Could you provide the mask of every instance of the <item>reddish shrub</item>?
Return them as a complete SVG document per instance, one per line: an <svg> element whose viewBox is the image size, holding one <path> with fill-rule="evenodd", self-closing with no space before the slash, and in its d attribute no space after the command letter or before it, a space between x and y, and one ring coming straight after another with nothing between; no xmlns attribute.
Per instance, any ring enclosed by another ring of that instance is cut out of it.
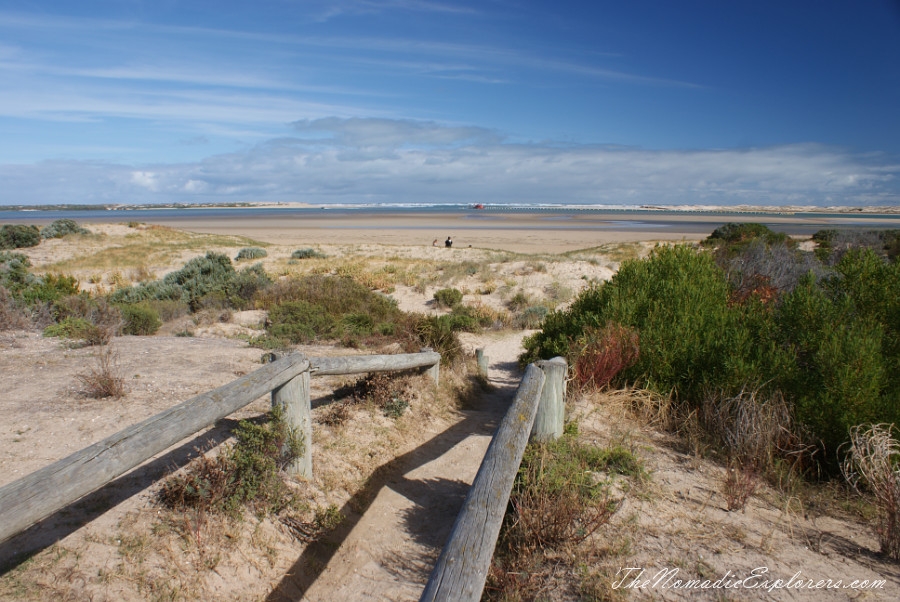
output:
<svg viewBox="0 0 900 602"><path fill-rule="evenodd" d="M633 365L637 361L639 354L639 338L637 332L622 325L611 322L601 329L588 329L578 340L579 349L574 364L574 381L580 388L593 388L598 389L606 386L623 370Z"/></svg>

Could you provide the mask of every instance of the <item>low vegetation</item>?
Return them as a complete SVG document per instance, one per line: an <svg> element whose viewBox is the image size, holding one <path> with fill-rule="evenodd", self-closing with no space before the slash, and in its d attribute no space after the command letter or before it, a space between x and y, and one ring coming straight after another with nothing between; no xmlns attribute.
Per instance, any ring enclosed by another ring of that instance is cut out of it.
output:
<svg viewBox="0 0 900 602"><path fill-rule="evenodd" d="M551 442L528 444L511 493L507 512L482 599L493 600L519 600L539 598L539 593L554 590L568 599L579 594L579 586L572 582L571 575L577 572L579 557L593 555L585 550L595 544L591 536L609 521L619 506L611 492L614 482L639 483L644 473L642 463L631 451L620 445L599 447L580 441L576 424L570 422L563 437Z"/></svg>
<svg viewBox="0 0 900 602"><path fill-rule="evenodd" d="M277 513L297 503L294 495L278 473L295 458L303 453L304 441L290 430L277 406L270 413L268 422L260 424L245 420L240 422L233 431L235 443L218 450L216 454L204 453L181 472L170 477L159 491L159 502L167 508L179 511L191 510L202 516L212 513L224 514L233 519L240 519L247 504L261 515Z"/></svg>

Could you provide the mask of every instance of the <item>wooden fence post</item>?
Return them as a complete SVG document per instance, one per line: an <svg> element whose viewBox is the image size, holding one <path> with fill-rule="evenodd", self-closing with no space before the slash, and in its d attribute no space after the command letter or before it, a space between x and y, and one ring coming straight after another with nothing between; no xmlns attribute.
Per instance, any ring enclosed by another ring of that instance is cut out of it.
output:
<svg viewBox="0 0 900 602"><path fill-rule="evenodd" d="M432 379L436 387L439 383L440 365L439 361L426 371L426 372ZM423 353L428 353L433 352L433 349L430 347L424 347L419 350Z"/></svg>
<svg viewBox="0 0 900 602"><path fill-rule="evenodd" d="M488 378L488 372L489 358L484 355L484 349L479 347L476 351L476 357L478 372L479 375L486 379Z"/></svg>
<svg viewBox="0 0 900 602"><path fill-rule="evenodd" d="M286 472L292 476L308 479L312 479L312 426L310 388L310 371L306 370L278 388L272 390L271 394L272 406L281 408L283 412L283 417L291 432L302 439L303 445L303 450L300 456L294 458L286 468Z"/></svg>
<svg viewBox="0 0 900 602"><path fill-rule="evenodd" d="M567 364L564 358L556 357L550 360L543 360L535 363L544 372L546 379L542 391L540 401L531 434L531 440L551 440L562 436L564 425Z"/></svg>

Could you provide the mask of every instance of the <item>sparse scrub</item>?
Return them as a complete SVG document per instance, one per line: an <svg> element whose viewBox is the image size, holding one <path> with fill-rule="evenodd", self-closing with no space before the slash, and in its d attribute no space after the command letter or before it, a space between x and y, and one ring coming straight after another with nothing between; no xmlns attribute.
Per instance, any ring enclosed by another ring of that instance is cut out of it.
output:
<svg viewBox="0 0 900 602"><path fill-rule="evenodd" d="M604 449L578 442L576 429L571 428L557 441L529 445L526 449L510 498L508 508L485 588L484 598L490 600L531 599L544 590L553 571L547 570L547 558L554 558L566 565L575 559L577 546L608 522L617 509L609 494L609 483L603 475L619 474L638 475L643 471L640 461L622 447Z"/></svg>
<svg viewBox="0 0 900 602"><path fill-rule="evenodd" d="M749 499L755 492L759 483L755 470L734 461L726 470L720 486L720 491L726 502L726 509L730 512L739 510L743 512Z"/></svg>
<svg viewBox="0 0 900 602"><path fill-rule="evenodd" d="M235 258L235 261L252 260L261 259L267 257L267 252L265 249L258 247L245 247L240 250Z"/></svg>
<svg viewBox="0 0 900 602"><path fill-rule="evenodd" d="M894 426L885 424L857 425L850 430L850 438L842 468L842 472L849 483L858 491L865 491L874 497L877 512L874 528L882 553L894 560L900 560L900 467L900 445L893 436Z"/></svg>
<svg viewBox="0 0 900 602"><path fill-rule="evenodd" d="M4 286L0 285L0 331L26 328L31 325L31 321L27 313L17 304L15 300L9 292Z"/></svg>
<svg viewBox="0 0 900 602"><path fill-rule="evenodd" d="M124 396L126 392L125 382L120 373L118 362L118 355L110 345L101 348L95 357L95 364L86 371L76 375L77 380L81 383L86 396L95 399L102 399L112 397L116 398Z"/></svg>
<svg viewBox="0 0 900 602"><path fill-rule="evenodd" d="M388 417L396 419L400 417L410 405L411 401L415 395L415 383L408 377L392 375L387 373L374 373L357 381L354 387L354 397L357 402L371 403Z"/></svg>

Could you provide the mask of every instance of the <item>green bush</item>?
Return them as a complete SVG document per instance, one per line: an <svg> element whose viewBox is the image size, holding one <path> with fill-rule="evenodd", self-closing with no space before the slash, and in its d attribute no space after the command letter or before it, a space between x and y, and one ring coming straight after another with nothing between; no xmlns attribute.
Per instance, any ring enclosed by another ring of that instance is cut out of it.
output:
<svg viewBox="0 0 900 602"><path fill-rule="evenodd" d="M125 305L121 307L122 316L125 322L123 329L124 334L135 336L147 336L155 334L163 324L158 313L148 304L134 304L132 305Z"/></svg>
<svg viewBox="0 0 900 602"><path fill-rule="evenodd" d="M268 313L267 334L278 339L285 339L293 343L304 343L320 338L330 338L336 335L337 323L324 306L306 301L300 300L285 302L275 306Z"/></svg>
<svg viewBox="0 0 900 602"><path fill-rule="evenodd" d="M5 224L0 229L0 250L33 247L38 245L41 241L40 232L36 226L9 224Z"/></svg>
<svg viewBox="0 0 900 602"><path fill-rule="evenodd" d="M78 294L79 290L79 283L74 277L65 275L51 274L46 274L36 279L28 286L22 289L21 292L23 298L27 304L32 305L38 302L52 303L65 296Z"/></svg>
<svg viewBox="0 0 900 602"><path fill-rule="evenodd" d="M40 233L44 239L61 238L70 234L90 234L89 230L79 226L74 220L68 219L59 219L42 229Z"/></svg>
<svg viewBox="0 0 900 602"><path fill-rule="evenodd" d="M44 329L43 334L44 337L56 337L77 340L83 340L90 344L103 344L108 340L96 325L82 318L69 317L56 324L52 324Z"/></svg>
<svg viewBox="0 0 900 602"><path fill-rule="evenodd" d="M252 260L264 258L267 256L267 250L257 247L247 247L240 250L235 258L235 261L248 260Z"/></svg>
<svg viewBox="0 0 900 602"><path fill-rule="evenodd" d="M453 308L457 306L462 302L463 296L462 292L454 288L447 288L445 289L440 289L434 293L433 297L439 306Z"/></svg>
<svg viewBox="0 0 900 602"><path fill-rule="evenodd" d="M300 249L294 251L291 256L292 259L299 259L322 258L327 257L322 253L314 249L310 248Z"/></svg>

